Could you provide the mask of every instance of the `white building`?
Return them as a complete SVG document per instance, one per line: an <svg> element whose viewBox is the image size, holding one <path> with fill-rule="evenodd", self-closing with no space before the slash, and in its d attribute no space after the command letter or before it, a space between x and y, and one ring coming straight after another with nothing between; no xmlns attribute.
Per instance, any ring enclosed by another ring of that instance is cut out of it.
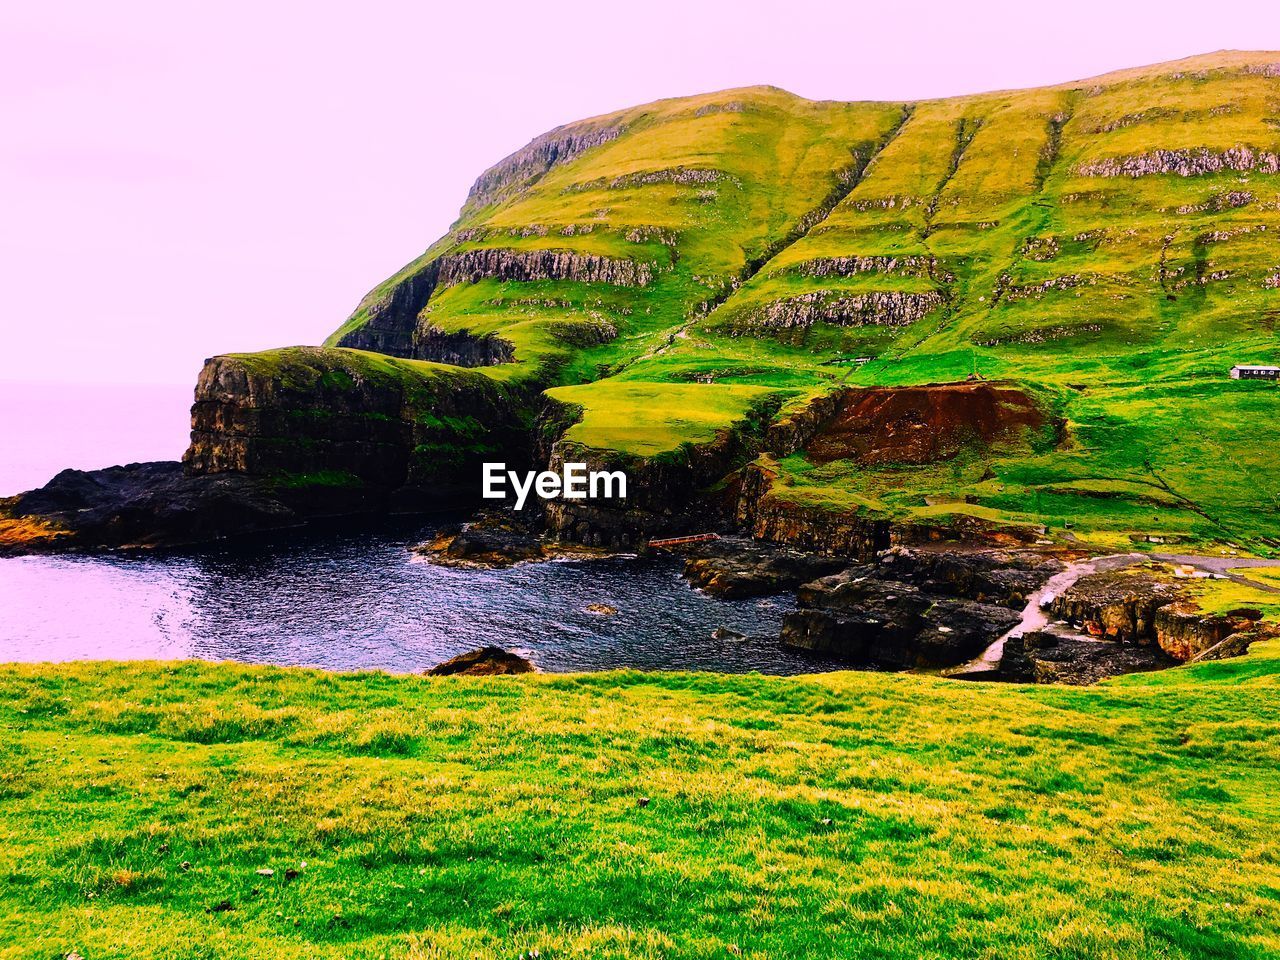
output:
<svg viewBox="0 0 1280 960"><path fill-rule="evenodd" d="M1230 375L1232 379L1255 379L1280 380L1280 366L1266 365L1236 365L1231 368Z"/></svg>

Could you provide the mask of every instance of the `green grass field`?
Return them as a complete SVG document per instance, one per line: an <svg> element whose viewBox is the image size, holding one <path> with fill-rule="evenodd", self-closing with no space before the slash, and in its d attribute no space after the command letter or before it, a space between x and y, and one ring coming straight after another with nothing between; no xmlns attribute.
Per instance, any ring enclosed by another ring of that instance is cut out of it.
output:
<svg viewBox="0 0 1280 960"><path fill-rule="evenodd" d="M800 678L622 673L482 679L447 679L194 664L0 666L0 956L112 958L477 958L555 957L958 958L1269 958L1280 952L1280 648L1274 642L1241 659L1074 688L968 684L932 678L852 672Z"/></svg>

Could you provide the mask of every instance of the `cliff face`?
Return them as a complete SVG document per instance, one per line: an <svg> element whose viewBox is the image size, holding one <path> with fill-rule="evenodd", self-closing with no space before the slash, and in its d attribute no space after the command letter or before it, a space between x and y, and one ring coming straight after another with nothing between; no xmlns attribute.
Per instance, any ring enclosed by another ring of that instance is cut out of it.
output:
<svg viewBox="0 0 1280 960"><path fill-rule="evenodd" d="M515 358L514 346L508 341L494 334L474 335L468 331L448 332L436 327L427 326L421 329L415 343L415 353L420 354L419 358L452 365L467 367L489 366L513 362Z"/></svg>
<svg viewBox="0 0 1280 960"><path fill-rule="evenodd" d="M568 163L587 151L616 139L626 129L623 122L613 118L604 118L560 127L536 138L483 173L475 182L468 196L464 212L491 204L540 178L555 166Z"/></svg>
<svg viewBox="0 0 1280 960"><path fill-rule="evenodd" d="M1081 627L1092 636L1125 644L1155 646L1180 663L1191 660L1236 634L1247 634L1255 630L1258 613L1244 610L1222 615L1205 614L1188 595L1183 585L1156 573L1126 570L1115 572L1094 574L1084 577L1052 602L1050 610L1054 616Z"/></svg>
<svg viewBox="0 0 1280 960"><path fill-rule="evenodd" d="M628 475L627 499L551 500L545 504L545 518L549 532L561 539L596 546L619 547L638 545L649 538L726 529L734 525L732 487L721 486L727 475L755 455L761 441L761 421L753 419L720 433L712 442L686 445L662 457L635 457L595 449L564 439L562 434L577 416L565 406L552 403L544 414L544 423L555 424L546 429L540 446L549 469L558 473L566 462L585 463L589 471L622 470Z"/></svg>
<svg viewBox="0 0 1280 960"><path fill-rule="evenodd" d="M463 489L478 496L480 465L484 460L528 461L529 443L521 399L482 375L409 363L393 363L358 353L318 348L295 348L270 354L217 357L207 363L199 378L192 414L192 443L183 460L190 475L237 473L302 485L367 485L386 489L416 487L440 492Z"/></svg>
<svg viewBox="0 0 1280 960"><path fill-rule="evenodd" d="M457 285L473 285L484 280L518 284L552 282L630 287L643 287L653 282L656 267L648 261L562 250L520 250L501 248L482 248L445 255L418 268L363 306L363 323L337 338L336 346L370 351L398 357L452 363L480 358L480 362L464 362L469 366L511 362L517 358L510 344L500 350L458 351L459 341L472 335L466 330L446 330L431 322L423 311L436 293ZM491 345L501 338L486 338Z"/></svg>
<svg viewBox="0 0 1280 960"><path fill-rule="evenodd" d="M750 332L754 330L788 330L808 328L819 322L841 326L867 326L904 327L919 321L944 303L944 297L936 291L920 292L880 291L847 296L827 291L815 291L790 298L774 301L760 308L744 312L732 320L732 329L738 332Z"/></svg>
<svg viewBox="0 0 1280 960"><path fill-rule="evenodd" d="M470 250L441 258L437 282L443 287L458 283L475 283L482 279L522 282L539 281L568 281L578 283L600 283L618 286L645 286L653 281L653 266L646 262L594 254L582 254L561 250L514 250L498 248Z"/></svg>
<svg viewBox="0 0 1280 960"><path fill-rule="evenodd" d="M776 493L772 488L777 477L765 462L749 464L743 472L736 504L736 522L756 538L826 555L868 560L890 545L891 524L889 520L857 514L844 514L800 505Z"/></svg>

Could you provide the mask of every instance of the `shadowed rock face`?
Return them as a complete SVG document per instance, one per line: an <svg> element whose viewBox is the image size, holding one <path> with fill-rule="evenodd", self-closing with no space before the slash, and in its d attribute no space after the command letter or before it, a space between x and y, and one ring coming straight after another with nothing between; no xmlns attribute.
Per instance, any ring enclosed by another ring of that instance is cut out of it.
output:
<svg viewBox="0 0 1280 960"><path fill-rule="evenodd" d="M857 664L897 669L952 666L970 659L1021 620L1019 614L1005 607L928 593L910 584L882 578L883 570L864 564L802 586L796 595L800 608L785 618L781 641L789 646L833 655Z"/></svg>
<svg viewBox="0 0 1280 960"><path fill-rule="evenodd" d="M1015 608L1023 607L1027 598L1064 567L1056 558L1002 551L939 550L896 547L881 554L877 563L856 565L801 586L797 594L798 609L783 621L782 643L833 655L859 665L896 669L954 666L973 658L1022 620Z"/></svg>
<svg viewBox="0 0 1280 960"><path fill-rule="evenodd" d="M415 341L416 358L465 367L489 366L515 361L515 350L510 342L494 334L476 335L467 331L447 332L436 327L429 326L420 331Z"/></svg>
<svg viewBox="0 0 1280 960"><path fill-rule="evenodd" d="M50 529L49 536L29 538L22 542L0 542L0 552L26 553L56 549L85 550L108 548L170 546L298 525L304 518L283 498L254 479L238 475L188 477L176 461L130 464L91 471L63 470L45 486L10 499L3 513L12 518L35 518Z"/></svg>
<svg viewBox="0 0 1280 960"><path fill-rule="evenodd" d="M237 473L260 477L310 478L321 477L383 489L429 487L437 496L463 490L477 495L480 464L488 458L517 463L527 460L529 440L517 401L489 378L463 371L445 374L428 369L421 373L385 374L359 354L315 348L294 348L276 364L263 368L235 357L216 357L207 363L199 378L192 413L192 441L184 460L191 475Z"/></svg>
<svg viewBox="0 0 1280 960"><path fill-rule="evenodd" d="M931 591L895 578L914 575L904 563L901 574L883 564L864 563L801 586L795 597L799 607L782 622L782 644L833 655L858 665L896 669L916 667L950 667L972 658L1021 620L1020 614L1006 607L971 599L981 591L965 579L931 581Z"/></svg>
<svg viewBox="0 0 1280 960"><path fill-rule="evenodd" d="M436 290L460 283L475 283L485 279L516 282L551 280L635 287L650 285L654 278L654 265L644 261L559 250L517 250L502 248L473 249L432 260L404 278L366 308L366 320L341 338L337 345L411 359L441 360L439 342L431 337L432 324L423 324L424 310ZM515 355L504 354L489 362L509 362Z"/></svg>
<svg viewBox="0 0 1280 960"><path fill-rule="evenodd" d="M815 508L806 508L771 493L774 475L763 465L753 462L743 472L735 509L735 521L755 538L823 555L868 560L890 545L891 521L852 514L839 514Z"/></svg>
<svg viewBox="0 0 1280 960"><path fill-rule="evenodd" d="M1179 661L1157 648L1081 638L1068 638L1034 630L1024 635L1011 637L1006 641L999 671L999 679L1013 682L1088 685L1114 676L1161 669L1176 665Z"/></svg>
<svg viewBox="0 0 1280 960"><path fill-rule="evenodd" d="M1015 387L996 383L979 382L908 387L854 389L844 393L832 418L815 433L804 448L810 459L819 464L845 458L867 465L890 463L921 464L947 459L974 442L986 446L1019 441L1027 431L1044 427L1047 416L1030 396Z"/></svg>
<svg viewBox="0 0 1280 960"><path fill-rule="evenodd" d="M535 672L533 664L525 658L495 646L488 646L456 656L426 671L427 676L449 676L458 675L481 676L513 675Z"/></svg>

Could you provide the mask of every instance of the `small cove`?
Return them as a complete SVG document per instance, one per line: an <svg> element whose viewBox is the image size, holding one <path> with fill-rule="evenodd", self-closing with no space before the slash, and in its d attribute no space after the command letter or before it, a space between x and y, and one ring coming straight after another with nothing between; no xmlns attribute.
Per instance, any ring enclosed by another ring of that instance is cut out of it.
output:
<svg viewBox="0 0 1280 960"><path fill-rule="evenodd" d="M783 616L795 603L791 595L729 601L712 598L688 586L674 558L617 557L524 564L505 570L478 571L436 567L408 550L454 517L289 532L275 537L178 552L95 556L40 556L0 559L0 660L33 662L87 659L196 659L352 670L420 671L461 652L491 643L522 653L547 672L588 671L619 668L796 674L843 668L839 662L783 648L777 640ZM618 609L606 616L587 610L593 603Z"/></svg>

